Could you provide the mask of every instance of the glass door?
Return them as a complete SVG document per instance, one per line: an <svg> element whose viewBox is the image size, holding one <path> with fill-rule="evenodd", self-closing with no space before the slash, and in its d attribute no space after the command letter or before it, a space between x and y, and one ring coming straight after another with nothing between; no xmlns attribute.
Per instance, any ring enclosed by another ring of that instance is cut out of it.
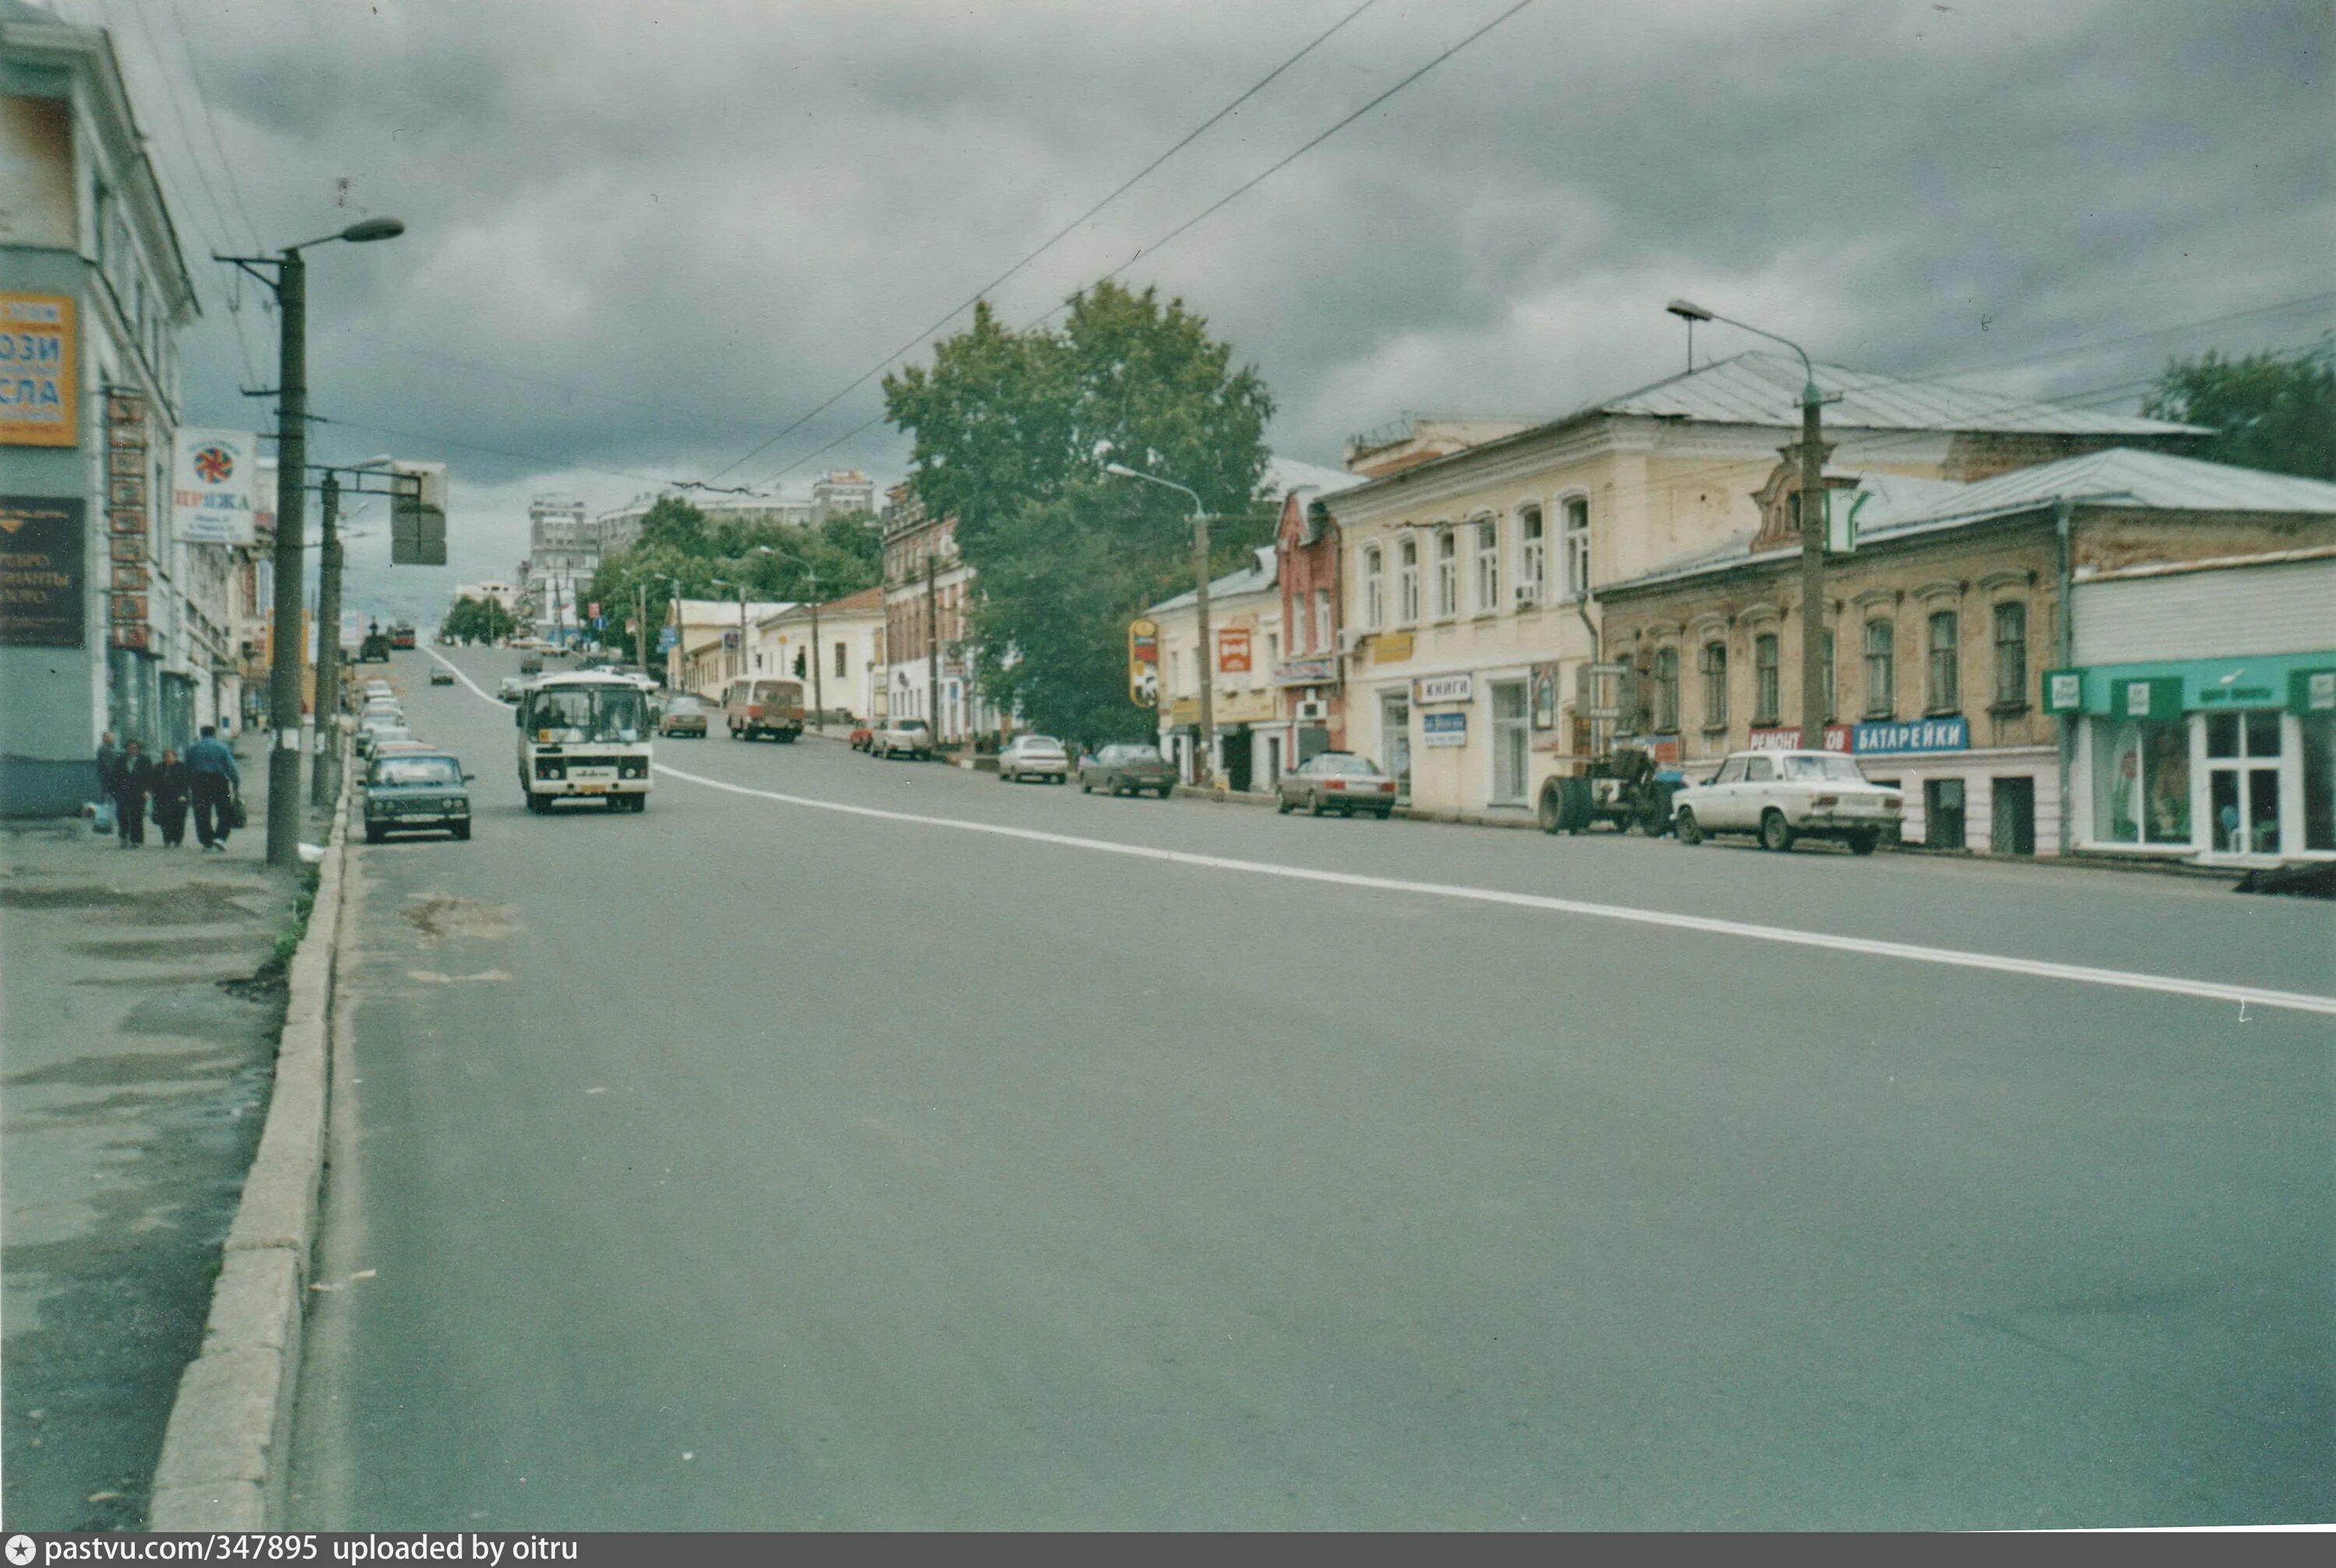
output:
<svg viewBox="0 0 2336 1568"><path fill-rule="evenodd" d="M1406 694L1389 693L1382 696L1381 735L1381 767L1397 781L1398 800L1407 802L1411 793L1411 774L1408 697Z"/></svg>
<svg viewBox="0 0 2336 1568"><path fill-rule="evenodd" d="M1526 683L1519 681L1494 683L1491 687L1494 764L1493 803L1517 805L1524 801L1529 744Z"/></svg>
<svg viewBox="0 0 2336 1568"><path fill-rule="evenodd" d="M2282 853L2280 765L2282 747L2282 715L2274 710L2210 714L2206 724L2212 842L2214 853L2274 855Z"/></svg>

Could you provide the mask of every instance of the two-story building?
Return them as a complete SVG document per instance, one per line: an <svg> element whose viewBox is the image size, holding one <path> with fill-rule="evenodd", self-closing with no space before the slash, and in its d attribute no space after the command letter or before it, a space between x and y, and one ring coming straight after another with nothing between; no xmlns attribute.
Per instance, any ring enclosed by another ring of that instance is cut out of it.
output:
<svg viewBox="0 0 2336 1568"><path fill-rule="evenodd" d="M1276 546L1258 546L1248 564L1210 581L1211 648L1199 646L1197 593L1190 590L1151 606L1144 613L1158 628L1161 698L1157 712L1161 751L1176 762L1184 782L1200 784L1220 775L1233 791L1269 790L1282 771L1288 725L1281 716L1274 671L1282 662L1284 623ZM1200 744L1200 691L1203 679L1211 683L1214 749L1204 761Z"/></svg>
<svg viewBox="0 0 2336 1568"><path fill-rule="evenodd" d="M1329 500L1342 538L1344 723L1348 744L1403 779L1415 814L1524 822L1543 780L1585 764L1597 739L1575 700L1582 665L1604 662L1600 589L1758 531L1764 511L1798 486L1777 475L1779 450L1796 434L1803 365L1789 355L1751 353L1697 369L1533 427L1414 462L1387 440L1349 453L1350 466L1376 465L1381 474ZM1854 472L1967 481L2115 443L2185 445L2205 433L2168 422L2065 407L1952 384L1913 382L1822 364L1815 377L1828 397L1824 432L1835 467Z"/></svg>
<svg viewBox="0 0 2336 1568"><path fill-rule="evenodd" d="M1277 713L1262 732L1273 736L1276 747L1259 787L1267 787L1279 774L1325 750L1345 749L1345 694L1339 649L1343 609L1341 532L1326 499L1364 482L1359 475L1283 462L1276 465L1284 485L1275 541L1280 617L1278 655L1267 669L1277 696Z"/></svg>
<svg viewBox="0 0 2336 1568"><path fill-rule="evenodd" d="M1905 791L1908 842L2000 854L2053 854L2067 847L2236 857L2328 852L2336 746L2336 485L2131 449L2110 449L1961 484L1878 474L1835 476L1831 505L1854 515L1854 548L1826 561L1827 747L1854 754L1866 775ZM1754 534L1601 589L1604 651L1635 676L1619 728L1696 775L1733 749L1798 745L1800 533L1781 486L1772 487ZM2326 672L2325 708L2311 707L2312 674Z"/></svg>
<svg viewBox="0 0 2336 1568"><path fill-rule="evenodd" d="M957 550L955 517L931 518L909 483L891 488L882 517L885 688L884 710L891 717L922 717L941 744L958 743L998 729L997 710L975 687L969 636L976 574Z"/></svg>
<svg viewBox="0 0 2336 1568"><path fill-rule="evenodd" d="M886 613L881 586L818 605L800 604L757 621L754 629L757 667L804 680L807 705L816 706L820 713L861 721L874 716L887 674L882 661Z"/></svg>

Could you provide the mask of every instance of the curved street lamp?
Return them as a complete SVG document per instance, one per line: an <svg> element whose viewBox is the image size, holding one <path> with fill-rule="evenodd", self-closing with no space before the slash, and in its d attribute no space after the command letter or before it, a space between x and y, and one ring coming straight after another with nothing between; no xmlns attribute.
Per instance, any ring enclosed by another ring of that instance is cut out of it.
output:
<svg viewBox="0 0 2336 1568"><path fill-rule="evenodd" d="M1178 492L1192 501L1196 575L1196 668L1200 682L1196 714L1197 758L1202 774L1200 783L1212 784L1217 775L1212 701L1214 667L1210 605L1209 518L1199 494L1186 485L1117 463L1105 463L1105 472L1117 477L1147 482Z"/></svg>

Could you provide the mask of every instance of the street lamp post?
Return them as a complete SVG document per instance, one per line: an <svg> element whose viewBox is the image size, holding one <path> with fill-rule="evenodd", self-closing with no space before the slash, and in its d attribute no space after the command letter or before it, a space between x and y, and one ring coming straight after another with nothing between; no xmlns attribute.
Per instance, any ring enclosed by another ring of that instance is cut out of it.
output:
<svg viewBox="0 0 2336 1568"><path fill-rule="evenodd" d="M327 470L320 486L318 592L316 623L316 694L310 804L329 807L340 788L337 745L341 707L338 626L340 621L342 544L337 528L340 485L337 474Z"/></svg>
<svg viewBox="0 0 2336 1568"><path fill-rule="evenodd" d="M1805 365L1805 383L1801 398L1801 433L1799 442L1801 553L1801 745L1809 749L1823 749L1827 718L1824 648L1825 627L1825 578L1827 505L1822 470L1826 452L1821 439L1821 394L1815 379L1813 365L1805 350L1788 338L1676 298L1665 308L1690 324L1699 321L1718 321L1791 347Z"/></svg>
<svg viewBox="0 0 2336 1568"><path fill-rule="evenodd" d="M813 693L813 723L816 730L823 735L823 687L822 681L818 587L815 567L806 571L806 584L810 598L811 631L810 667Z"/></svg>
<svg viewBox="0 0 2336 1568"><path fill-rule="evenodd" d="M1216 774L1212 694L1214 666L1211 623L1209 517L1197 492L1184 485L1118 463L1105 463L1105 472L1116 476L1145 482L1179 492L1192 501L1196 582L1196 661L1199 682L1197 714L1197 753L1203 784L1213 784Z"/></svg>
<svg viewBox="0 0 2336 1568"><path fill-rule="evenodd" d="M336 240L361 243L394 238L404 231L398 219L382 218L360 221L335 233L286 247L274 257L214 256L249 273L275 292L279 316L278 492L273 559L274 574L267 857L271 865L288 868L297 864L299 814L302 565L306 470L306 290L304 248ZM323 709L325 693L317 692L316 745L326 744Z"/></svg>

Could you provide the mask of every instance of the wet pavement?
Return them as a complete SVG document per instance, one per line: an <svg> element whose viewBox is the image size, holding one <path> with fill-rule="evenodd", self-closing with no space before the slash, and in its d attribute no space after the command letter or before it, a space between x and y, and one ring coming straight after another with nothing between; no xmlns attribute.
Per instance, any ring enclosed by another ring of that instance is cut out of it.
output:
<svg viewBox="0 0 2336 1568"><path fill-rule="evenodd" d="M264 1119L285 995L280 985L254 980L290 922L293 882L265 869L263 832L238 833L226 857L202 855L193 842L166 850L151 826L146 847L127 851L78 821L7 824L0 837L0 1308L5 1325L0 1432L7 1524L24 1531L137 1529L143 1522L150 1478L180 1373L198 1348L219 1254ZM252 823L264 822L264 780L246 786Z"/></svg>

